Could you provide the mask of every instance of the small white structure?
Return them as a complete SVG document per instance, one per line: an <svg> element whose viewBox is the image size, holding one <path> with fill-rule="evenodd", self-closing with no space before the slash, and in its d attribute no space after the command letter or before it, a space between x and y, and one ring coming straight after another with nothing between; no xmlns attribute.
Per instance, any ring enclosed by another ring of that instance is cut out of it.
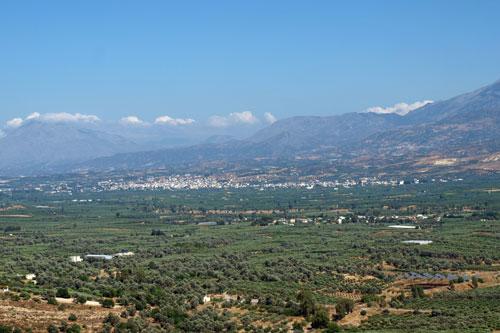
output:
<svg viewBox="0 0 500 333"><path fill-rule="evenodd" d="M208 296L204 296L203 298L203 302L206 303L211 301L211 298Z"/></svg>
<svg viewBox="0 0 500 333"><path fill-rule="evenodd" d="M70 256L70 261L76 263L76 262L80 262L84 260L79 256Z"/></svg>
<svg viewBox="0 0 500 333"><path fill-rule="evenodd" d="M110 260L114 257L110 255L101 255L87 254L89 255L85 255L85 259L99 259Z"/></svg>
<svg viewBox="0 0 500 333"><path fill-rule="evenodd" d="M417 227L415 226L399 225L392 225L390 226L389 227L389 228L393 228L406 229L414 229Z"/></svg>
<svg viewBox="0 0 500 333"><path fill-rule="evenodd" d="M3 294L4 293L10 292L9 291L8 285L7 287L3 287L2 290Z"/></svg>
<svg viewBox="0 0 500 333"><path fill-rule="evenodd" d="M32 280L36 278L36 275L32 273L28 274L25 275L27 276L25 276L27 280Z"/></svg>
<svg viewBox="0 0 500 333"><path fill-rule="evenodd" d="M430 244L434 241L426 240L406 240L408 241L403 241L403 243L409 244L413 244L426 245Z"/></svg>

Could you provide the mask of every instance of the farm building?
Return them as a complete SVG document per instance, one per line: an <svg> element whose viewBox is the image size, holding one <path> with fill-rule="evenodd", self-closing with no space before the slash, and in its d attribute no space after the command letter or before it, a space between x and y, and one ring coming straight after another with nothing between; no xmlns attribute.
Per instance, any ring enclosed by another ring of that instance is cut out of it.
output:
<svg viewBox="0 0 500 333"><path fill-rule="evenodd" d="M76 262L80 262L84 260L79 256L70 256L70 261L76 263Z"/></svg>
<svg viewBox="0 0 500 333"><path fill-rule="evenodd" d="M110 260L114 257L110 255L101 255L91 254L87 254L89 255L85 255L85 259L99 259Z"/></svg>

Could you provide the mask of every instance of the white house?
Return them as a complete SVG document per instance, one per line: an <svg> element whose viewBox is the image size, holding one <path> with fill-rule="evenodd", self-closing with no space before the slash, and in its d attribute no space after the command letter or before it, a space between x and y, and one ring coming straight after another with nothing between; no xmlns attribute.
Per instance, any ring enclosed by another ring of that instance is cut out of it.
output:
<svg viewBox="0 0 500 333"><path fill-rule="evenodd" d="M6 287L2 287L2 292L6 293L10 291L9 290L8 286Z"/></svg>
<svg viewBox="0 0 500 333"><path fill-rule="evenodd" d="M208 296L204 296L203 298L203 302L206 303L211 301L211 298Z"/></svg>
<svg viewBox="0 0 500 333"><path fill-rule="evenodd" d="M27 276L25 276L27 280L32 280L36 278L36 275L32 273L28 274L25 275Z"/></svg>
<svg viewBox="0 0 500 333"><path fill-rule="evenodd" d="M79 256L70 256L70 261L76 263L76 262L80 262L84 260Z"/></svg>

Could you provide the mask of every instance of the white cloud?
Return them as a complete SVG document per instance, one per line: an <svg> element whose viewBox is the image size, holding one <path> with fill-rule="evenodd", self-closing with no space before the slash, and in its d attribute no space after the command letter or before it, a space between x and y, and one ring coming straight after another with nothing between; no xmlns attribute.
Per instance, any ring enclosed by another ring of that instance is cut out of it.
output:
<svg viewBox="0 0 500 333"><path fill-rule="evenodd" d="M277 119L276 120L275 116L268 112L267 111L264 115L266 121L270 124L275 123Z"/></svg>
<svg viewBox="0 0 500 333"><path fill-rule="evenodd" d="M416 102L412 104L402 103L395 104L394 106L389 107L385 108L379 107L372 107L365 110L364 112L371 112L381 114L395 113L401 115L405 115L410 112L427 104L432 103L434 102L430 100L426 100L422 102Z"/></svg>
<svg viewBox="0 0 500 333"><path fill-rule="evenodd" d="M2 138L6 135L5 134L1 129L0 131L0 138Z"/></svg>
<svg viewBox="0 0 500 333"><path fill-rule="evenodd" d="M26 117L26 120L30 120L33 119L38 118L40 117L40 113L36 112L33 113Z"/></svg>
<svg viewBox="0 0 500 333"><path fill-rule="evenodd" d="M156 117L155 124L164 125L166 124L176 126L181 125L185 125L190 124L195 122L195 120L189 118L185 119L179 118L173 118L169 116L165 115L157 118Z"/></svg>
<svg viewBox="0 0 500 333"><path fill-rule="evenodd" d="M245 111L241 112L230 113L227 117L223 116L214 116L210 117L209 121L209 125L216 127L225 127L236 124L255 124L259 122L259 119L253 115L251 111Z"/></svg>
<svg viewBox="0 0 500 333"><path fill-rule="evenodd" d="M4 127L6 129L14 129L20 127L24 122L35 119L40 119L41 121L54 122L72 122L81 121L88 122L100 120L97 116L93 115L85 115L78 113L74 114L64 113L50 113L41 115L40 113L34 112L26 117L24 120L21 118L17 117L7 122Z"/></svg>
<svg viewBox="0 0 500 333"><path fill-rule="evenodd" d="M6 123L5 128L16 128L20 127L23 123L23 119L21 118L14 118Z"/></svg>
<svg viewBox="0 0 500 333"><path fill-rule="evenodd" d="M141 125L146 126L144 125L149 125L149 123L141 120L138 117L134 116L126 116L128 117L121 118L120 122L124 124Z"/></svg>
<svg viewBox="0 0 500 333"><path fill-rule="evenodd" d="M78 113L74 114L64 112L62 113L50 113L39 116L38 117L42 120L46 121L61 122L74 122L79 121L88 122L101 120L96 116L94 115L86 115Z"/></svg>

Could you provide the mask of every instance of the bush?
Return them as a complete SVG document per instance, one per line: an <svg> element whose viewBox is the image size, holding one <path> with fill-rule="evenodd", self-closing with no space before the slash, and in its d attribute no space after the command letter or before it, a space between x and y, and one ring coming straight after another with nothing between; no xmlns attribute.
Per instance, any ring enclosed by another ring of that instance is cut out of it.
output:
<svg viewBox="0 0 500 333"><path fill-rule="evenodd" d="M114 314L110 312L106 318L105 318L103 322L105 323L109 323L112 326L114 326L120 322L120 321L119 317Z"/></svg>
<svg viewBox="0 0 500 333"><path fill-rule="evenodd" d="M71 296L67 288L59 288L56 293L56 297L65 298L71 298Z"/></svg>
<svg viewBox="0 0 500 333"><path fill-rule="evenodd" d="M85 296L81 295L79 295L76 300L77 302L77 303L81 304L85 304L87 302L87 298Z"/></svg>
<svg viewBox="0 0 500 333"><path fill-rule="evenodd" d="M67 328L67 333L80 333L81 331L81 327L77 324L72 325L68 330Z"/></svg>
<svg viewBox="0 0 500 333"><path fill-rule="evenodd" d="M51 305L58 305L58 304L57 300L53 297L52 297L48 299L47 303Z"/></svg>
<svg viewBox="0 0 500 333"><path fill-rule="evenodd" d="M52 324L48 326L47 331L50 333L58 333L59 331L59 329L54 325Z"/></svg>
<svg viewBox="0 0 500 333"><path fill-rule="evenodd" d="M0 326L0 333L11 333L12 331L12 327L6 326Z"/></svg>
<svg viewBox="0 0 500 333"><path fill-rule="evenodd" d="M363 316L364 316L368 313L364 310L363 310L359 313Z"/></svg>
<svg viewBox="0 0 500 333"><path fill-rule="evenodd" d="M328 325L327 329L323 332L328 333L332 333L341 332L341 329L338 324L334 322L330 322Z"/></svg>
<svg viewBox="0 0 500 333"><path fill-rule="evenodd" d="M31 295L30 297L30 294L24 291L20 293L20 297L26 300L30 299Z"/></svg>
<svg viewBox="0 0 500 333"><path fill-rule="evenodd" d="M301 322L295 321L293 324L293 329L294 331L298 331L303 332L303 324Z"/></svg>
<svg viewBox="0 0 500 333"><path fill-rule="evenodd" d="M102 306L106 308L113 308L115 305L114 301L111 299L104 299L102 302Z"/></svg>
<svg viewBox="0 0 500 333"><path fill-rule="evenodd" d="M76 321L78 319L76 315L72 313L72 314L69 315L68 320L72 321Z"/></svg>

